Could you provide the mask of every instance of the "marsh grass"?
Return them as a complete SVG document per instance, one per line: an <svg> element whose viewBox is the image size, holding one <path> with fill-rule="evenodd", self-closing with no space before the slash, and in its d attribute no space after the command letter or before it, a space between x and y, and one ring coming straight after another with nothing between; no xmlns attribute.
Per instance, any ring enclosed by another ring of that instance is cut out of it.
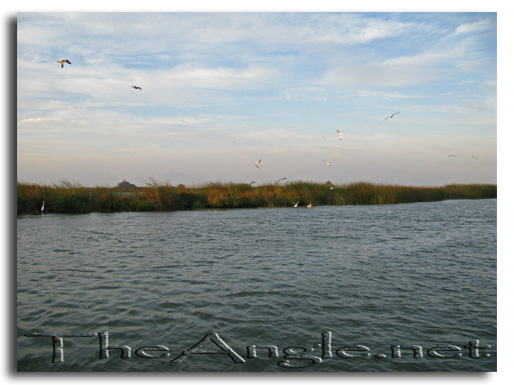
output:
<svg viewBox="0 0 514 385"><path fill-rule="evenodd" d="M17 183L17 214L30 214L39 213L43 201L45 201L45 213L78 213L132 211L168 211L219 208L292 207L295 202L300 202L298 206L305 206L310 203L315 206L324 205L355 205L388 204L436 201L451 199L472 199L497 198L497 186L488 184L455 184L438 187L420 187L376 184L360 182L343 185L336 185L297 181L281 185L269 183L255 187L244 184L213 182L191 187L182 185L174 186L167 182L161 183L153 180L144 187L121 188L117 187L87 187L66 181L59 184L45 185Z"/></svg>

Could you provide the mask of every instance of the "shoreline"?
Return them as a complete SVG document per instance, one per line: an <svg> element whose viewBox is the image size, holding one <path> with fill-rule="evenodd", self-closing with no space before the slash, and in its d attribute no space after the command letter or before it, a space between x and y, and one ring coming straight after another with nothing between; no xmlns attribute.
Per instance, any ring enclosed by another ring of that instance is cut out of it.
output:
<svg viewBox="0 0 514 385"><path fill-rule="evenodd" d="M191 187L154 182L143 187L120 183L117 187L87 187L67 182L56 185L42 185L17 182L17 214L39 214L44 200L45 204L44 213L53 213L130 212L175 211L187 210L274 207L293 207L297 202L299 207L304 207L310 204L314 206L341 205L366 205L426 202L459 199L478 199L497 198L497 184L452 184L436 187L425 187L378 184L358 182L341 185L298 181L281 184L267 184L254 187L248 184L215 182Z"/></svg>

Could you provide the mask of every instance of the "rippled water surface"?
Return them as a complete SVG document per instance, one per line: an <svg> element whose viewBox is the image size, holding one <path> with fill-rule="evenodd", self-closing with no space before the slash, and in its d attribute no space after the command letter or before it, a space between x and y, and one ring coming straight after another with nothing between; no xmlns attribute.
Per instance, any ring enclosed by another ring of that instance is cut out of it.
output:
<svg viewBox="0 0 514 385"><path fill-rule="evenodd" d="M334 206L302 208L211 210L164 213L116 213L110 214L19 216L17 223L18 371L492 371L496 370L496 199L371 206ZM130 346L130 357L120 358L122 351L105 347ZM409 346L420 346L423 357L415 357ZM476 340L488 349L463 347ZM59 338L26 336L32 333L63 336ZM401 357L390 347L400 345ZM102 352L110 357L100 358Z"/></svg>

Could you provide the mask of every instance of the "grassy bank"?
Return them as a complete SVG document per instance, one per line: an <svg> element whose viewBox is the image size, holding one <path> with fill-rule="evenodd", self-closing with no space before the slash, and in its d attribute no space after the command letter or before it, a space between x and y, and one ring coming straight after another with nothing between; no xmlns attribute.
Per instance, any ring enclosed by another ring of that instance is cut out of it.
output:
<svg viewBox="0 0 514 385"><path fill-rule="evenodd" d="M115 187L87 187L67 182L56 185L42 185L22 183L17 183L17 214L30 214L39 213L43 201L45 201L45 213L78 213L132 211L166 211L215 208L292 207L294 203L299 202L299 207L311 203L315 206L322 205L342 205L387 204L438 201L448 199L473 199L496 198L497 186L481 184L449 185L438 187L420 187L374 184L361 182L344 185L335 185L307 182L292 182L282 185L269 184L255 187L245 184L223 183L210 183L198 186L188 187L183 185L173 186L167 183L151 183L144 187L129 186Z"/></svg>

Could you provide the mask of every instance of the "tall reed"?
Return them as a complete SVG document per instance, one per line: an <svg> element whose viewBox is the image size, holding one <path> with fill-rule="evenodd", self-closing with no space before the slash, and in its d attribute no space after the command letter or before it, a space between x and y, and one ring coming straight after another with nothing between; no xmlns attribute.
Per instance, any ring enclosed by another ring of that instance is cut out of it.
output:
<svg viewBox="0 0 514 385"><path fill-rule="evenodd" d="M17 214L30 214L39 213L43 201L45 201L45 213L79 213L129 211L167 211L214 208L290 207L299 201L299 206L314 205L353 205L405 203L435 201L450 199L470 199L497 198L497 186L490 184L454 184L438 187L422 187L376 184L360 182L343 185L297 181L281 185L269 183L255 187L246 184L213 182L191 187L182 185L174 186L167 182L162 183L153 180L144 187L125 188L115 187L87 187L74 183L64 181L59 184L45 185L17 183Z"/></svg>

